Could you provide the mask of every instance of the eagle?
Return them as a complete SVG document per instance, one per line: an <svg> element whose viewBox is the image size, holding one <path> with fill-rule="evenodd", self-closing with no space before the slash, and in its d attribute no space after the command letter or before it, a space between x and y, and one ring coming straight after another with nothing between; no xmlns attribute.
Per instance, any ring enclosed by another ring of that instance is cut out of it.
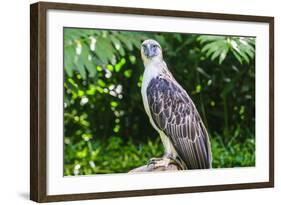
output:
<svg viewBox="0 0 281 205"><path fill-rule="evenodd" d="M184 89L175 79L169 70L163 58L162 49L160 45L156 40L148 39L141 43L141 56L145 69L143 75L143 79L141 89L142 98L145 110L153 127L159 134L165 150L164 156L161 158L152 158L149 162L149 164L153 163L155 167L159 167L163 166L167 167L172 163L176 163L182 170L197 169L207 169L211 168L212 160L211 150L209 138L207 131L201 118L192 100Z"/></svg>

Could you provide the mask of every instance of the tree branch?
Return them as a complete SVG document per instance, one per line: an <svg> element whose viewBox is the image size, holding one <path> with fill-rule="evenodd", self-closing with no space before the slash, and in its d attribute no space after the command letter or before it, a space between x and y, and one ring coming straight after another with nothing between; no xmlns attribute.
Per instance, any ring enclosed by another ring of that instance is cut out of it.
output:
<svg viewBox="0 0 281 205"><path fill-rule="evenodd" d="M180 170L180 168L177 164L173 163L169 164L166 168L165 166L155 167L155 165L153 164L144 165L136 168L128 172L131 173L142 172L146 172L163 171L175 171Z"/></svg>

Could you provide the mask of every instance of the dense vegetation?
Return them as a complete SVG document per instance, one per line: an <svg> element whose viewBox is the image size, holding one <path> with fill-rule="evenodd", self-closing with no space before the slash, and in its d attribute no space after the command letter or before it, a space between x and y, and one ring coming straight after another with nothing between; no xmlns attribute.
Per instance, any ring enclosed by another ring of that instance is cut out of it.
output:
<svg viewBox="0 0 281 205"><path fill-rule="evenodd" d="M255 166L255 39L250 37L220 36L167 33L111 31L101 30L64 28L64 35L64 171L64 175L81 175L85 174L126 172L133 168L144 164L152 157L160 157L163 153L163 148L159 137L150 124L143 107L140 90L144 68L140 56L140 45L143 40L150 38L157 40L162 46L165 60L177 81L185 88L195 103L207 128L210 135L213 155L213 167L228 167Z"/></svg>

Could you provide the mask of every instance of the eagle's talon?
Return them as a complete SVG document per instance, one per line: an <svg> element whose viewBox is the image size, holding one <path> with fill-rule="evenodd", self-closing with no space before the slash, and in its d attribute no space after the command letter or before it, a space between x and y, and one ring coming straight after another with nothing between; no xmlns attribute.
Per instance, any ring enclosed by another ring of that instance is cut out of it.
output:
<svg viewBox="0 0 281 205"><path fill-rule="evenodd" d="M162 158L152 158L147 162L147 166L151 165L155 165L157 162L162 160Z"/></svg>
<svg viewBox="0 0 281 205"><path fill-rule="evenodd" d="M163 167L167 168L169 165L171 161L169 158L153 158L149 160L149 162L148 166L152 164L154 167L155 168Z"/></svg>

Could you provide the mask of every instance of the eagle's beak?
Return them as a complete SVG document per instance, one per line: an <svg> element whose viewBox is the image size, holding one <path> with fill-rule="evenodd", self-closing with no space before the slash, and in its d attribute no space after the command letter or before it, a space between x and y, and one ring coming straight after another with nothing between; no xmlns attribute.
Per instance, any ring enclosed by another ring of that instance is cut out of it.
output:
<svg viewBox="0 0 281 205"><path fill-rule="evenodd" d="M143 45L143 47L144 55L148 58L150 58L154 56L154 52L150 49L150 45Z"/></svg>

